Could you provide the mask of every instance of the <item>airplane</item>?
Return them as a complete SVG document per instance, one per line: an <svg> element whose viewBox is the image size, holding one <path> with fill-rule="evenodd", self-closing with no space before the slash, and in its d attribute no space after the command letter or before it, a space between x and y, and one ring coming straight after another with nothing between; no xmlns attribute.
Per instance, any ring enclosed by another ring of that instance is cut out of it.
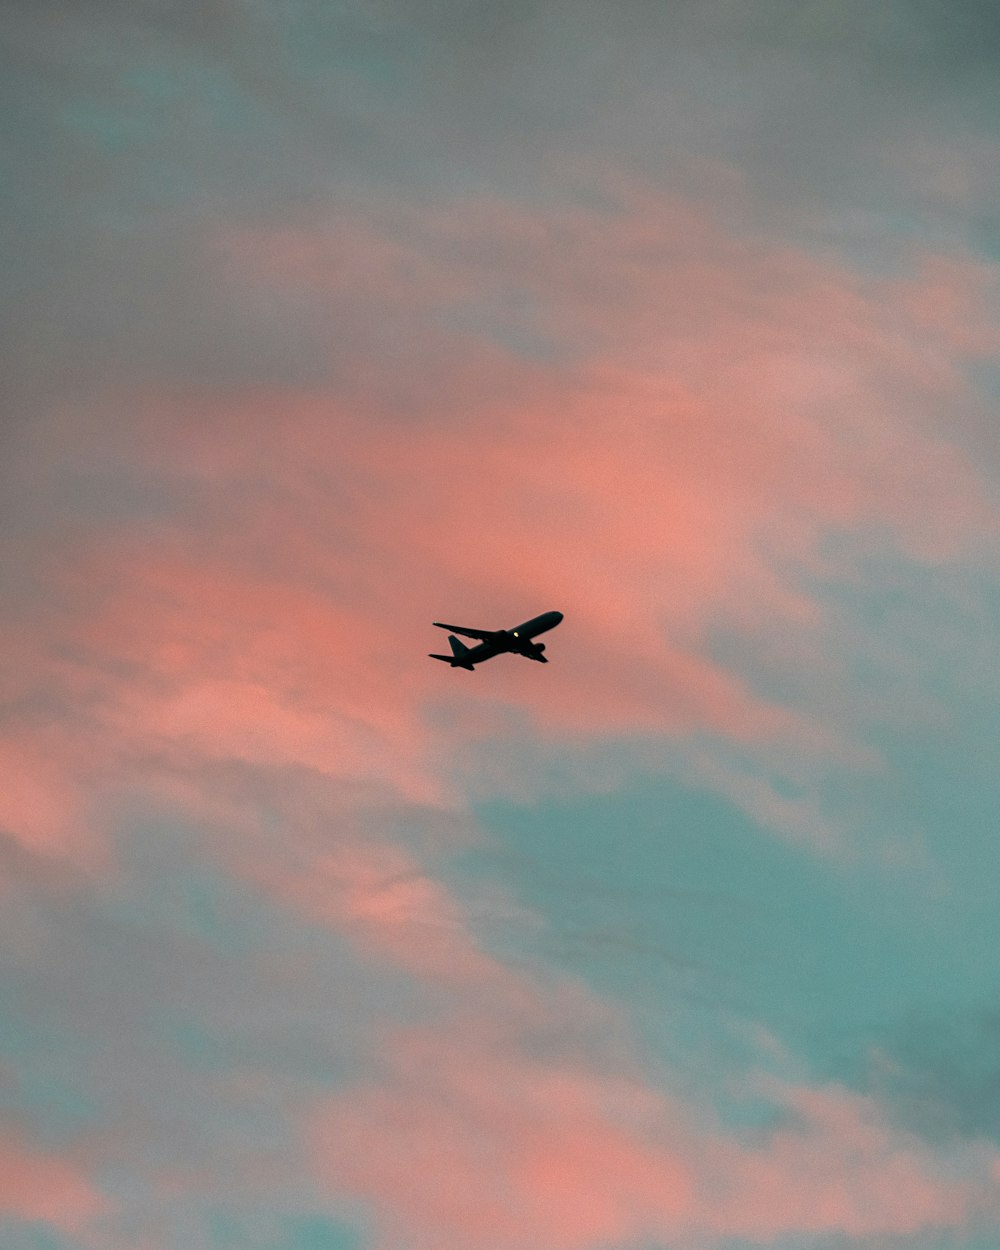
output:
<svg viewBox="0 0 1000 1250"><path fill-rule="evenodd" d="M474 665L504 653L513 653L538 662L548 663L544 655L545 645L531 641L535 636L557 626L563 619L563 613L556 611L548 611L510 630L489 631L464 628L438 622L432 623L437 627L450 631L448 640L452 651L451 655L429 653L430 657L450 664L451 668L461 668L474 672ZM457 638L456 634L479 640L479 645L471 648Z"/></svg>

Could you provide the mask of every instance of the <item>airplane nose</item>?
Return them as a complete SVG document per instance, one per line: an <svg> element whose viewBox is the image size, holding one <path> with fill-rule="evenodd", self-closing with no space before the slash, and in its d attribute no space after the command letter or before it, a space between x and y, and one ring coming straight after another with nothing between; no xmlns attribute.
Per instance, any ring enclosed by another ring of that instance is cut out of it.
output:
<svg viewBox="0 0 1000 1250"><path fill-rule="evenodd" d="M558 611L554 611L552 615L555 619L556 624L560 623L564 618L564 614Z"/></svg>

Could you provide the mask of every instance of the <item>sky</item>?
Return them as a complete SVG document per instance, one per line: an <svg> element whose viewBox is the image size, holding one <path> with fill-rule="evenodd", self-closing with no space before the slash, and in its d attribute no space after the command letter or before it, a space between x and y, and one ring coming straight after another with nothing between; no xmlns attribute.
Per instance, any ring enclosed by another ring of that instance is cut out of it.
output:
<svg viewBox="0 0 1000 1250"><path fill-rule="evenodd" d="M987 0L340 0L8 0L2 9L0 241L4 279L0 376L0 1246L14 1250L989 1250L1000 1240L1000 786L994 755L1000 732L1000 367L1000 10ZM499 629L555 608L547 668L505 655L469 674L426 659L445 640L432 621Z"/></svg>

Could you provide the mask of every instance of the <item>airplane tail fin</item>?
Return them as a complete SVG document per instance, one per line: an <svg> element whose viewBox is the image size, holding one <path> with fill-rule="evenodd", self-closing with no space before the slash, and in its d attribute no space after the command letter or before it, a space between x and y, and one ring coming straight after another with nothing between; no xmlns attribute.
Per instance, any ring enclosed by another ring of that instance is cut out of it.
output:
<svg viewBox="0 0 1000 1250"><path fill-rule="evenodd" d="M429 657L448 663L452 667L460 667L473 672L475 667L467 661L466 657L470 649L457 638L449 635L449 642L451 646L452 654L448 655L429 653Z"/></svg>
<svg viewBox="0 0 1000 1250"><path fill-rule="evenodd" d="M470 648L464 644L461 640L453 635L449 635L448 640L454 657L458 660L463 660Z"/></svg>

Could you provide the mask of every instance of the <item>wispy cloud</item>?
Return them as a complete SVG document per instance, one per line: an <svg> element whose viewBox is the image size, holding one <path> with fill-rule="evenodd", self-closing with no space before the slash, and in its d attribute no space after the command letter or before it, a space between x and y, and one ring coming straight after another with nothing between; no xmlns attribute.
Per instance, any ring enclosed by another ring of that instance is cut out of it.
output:
<svg viewBox="0 0 1000 1250"><path fill-rule="evenodd" d="M110 1203L88 1175L89 1169L76 1160L42 1148L30 1141L25 1132L8 1124L0 1134L0 1175L3 1197L0 1201L0 1217L12 1218L29 1223L45 1223L70 1233L76 1232L110 1209Z"/></svg>

